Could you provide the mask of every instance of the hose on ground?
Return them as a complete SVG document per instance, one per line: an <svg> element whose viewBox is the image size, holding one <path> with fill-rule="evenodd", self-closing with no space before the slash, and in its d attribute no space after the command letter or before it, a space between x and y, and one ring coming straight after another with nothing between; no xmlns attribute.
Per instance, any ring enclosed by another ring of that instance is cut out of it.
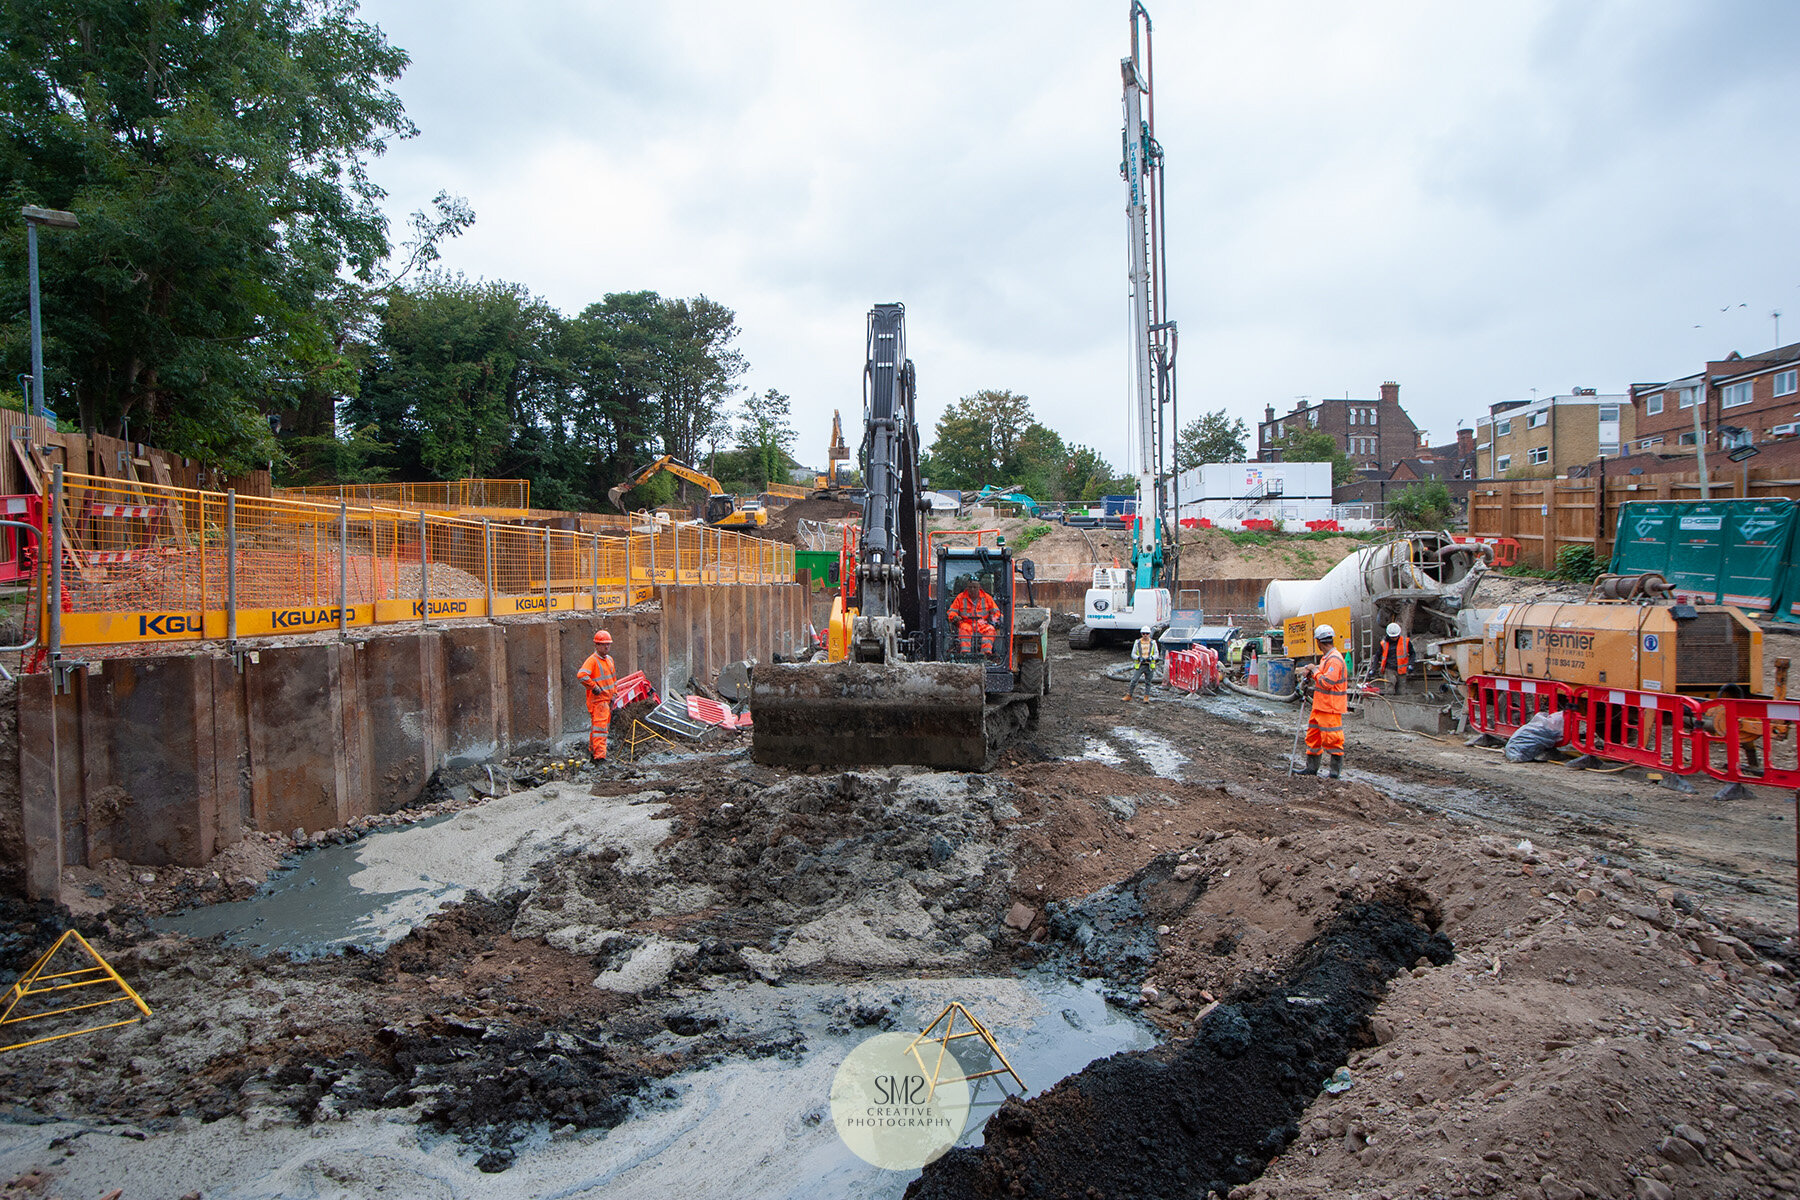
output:
<svg viewBox="0 0 1800 1200"><path fill-rule="evenodd" d="M1291 703L1299 697L1299 689L1280 695L1246 687L1235 683L1228 679L1223 681L1225 687L1235 692L1254 699L1277 703Z"/></svg>

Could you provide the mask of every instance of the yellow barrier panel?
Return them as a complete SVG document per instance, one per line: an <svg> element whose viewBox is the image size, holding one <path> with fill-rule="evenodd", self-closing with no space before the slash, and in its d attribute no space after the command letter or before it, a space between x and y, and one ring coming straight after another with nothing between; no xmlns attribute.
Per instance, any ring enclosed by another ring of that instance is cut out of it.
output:
<svg viewBox="0 0 1800 1200"><path fill-rule="evenodd" d="M124 1002L132 1003L142 1014L0 1046L3 1052L134 1023L153 1014L151 1009L80 933L72 929L66 932L18 979L6 995L0 1017L0 1028L21 1026L26 1023ZM92 964L53 972L48 969L63 947L72 941L84 952ZM96 1001L85 998L92 993L61 995L94 986L110 984L118 993ZM40 1010L25 1001L56 995L61 1006ZM60 1003L64 1000L81 1000L77 1003Z"/></svg>
<svg viewBox="0 0 1800 1200"><path fill-rule="evenodd" d="M285 498L245 497L68 474L64 475L64 597L59 646L278 636L380 624L614 609L651 599L654 586L768 582L792 576L792 548L734 531L684 525L659 525L651 531L610 534L588 528L558 529L434 513Z"/></svg>

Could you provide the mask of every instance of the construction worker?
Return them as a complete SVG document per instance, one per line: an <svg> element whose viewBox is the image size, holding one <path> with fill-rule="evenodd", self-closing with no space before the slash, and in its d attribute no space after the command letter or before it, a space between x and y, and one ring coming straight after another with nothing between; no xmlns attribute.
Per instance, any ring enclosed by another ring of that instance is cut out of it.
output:
<svg viewBox="0 0 1800 1200"><path fill-rule="evenodd" d="M1375 674L1379 676L1388 675L1392 677L1394 694L1399 694L1408 671L1409 659L1409 639L1404 636L1399 623L1390 623L1386 629L1386 635L1382 642Z"/></svg>
<svg viewBox="0 0 1800 1200"><path fill-rule="evenodd" d="M975 637L979 634L981 655L992 657L997 623L1001 620L1001 611L991 595L979 586L974 577L965 575L960 580L959 593L949 607L948 618L957 631L961 653L970 655Z"/></svg>
<svg viewBox="0 0 1800 1200"><path fill-rule="evenodd" d="M613 701L617 693L617 672L610 650L613 638L609 631L602 629L594 634L595 651L584 661L576 676L585 687L590 721L590 751L594 761L601 762L607 758L607 741Z"/></svg>
<svg viewBox="0 0 1800 1200"><path fill-rule="evenodd" d="M1301 668L1301 677L1311 679L1314 692L1310 717L1305 736L1306 765L1298 774L1319 775L1320 753L1330 754L1329 778L1340 778L1344 747L1342 723L1347 707L1348 672L1344 659L1335 646L1335 630L1328 624L1321 624L1314 631L1314 639L1321 649L1320 662Z"/></svg>
<svg viewBox="0 0 1800 1200"><path fill-rule="evenodd" d="M1145 628L1133 645L1131 659L1134 669L1124 698L1127 702L1132 699L1140 680L1144 687L1143 702L1150 702L1149 690L1158 664L1158 647L1151 630Z"/></svg>

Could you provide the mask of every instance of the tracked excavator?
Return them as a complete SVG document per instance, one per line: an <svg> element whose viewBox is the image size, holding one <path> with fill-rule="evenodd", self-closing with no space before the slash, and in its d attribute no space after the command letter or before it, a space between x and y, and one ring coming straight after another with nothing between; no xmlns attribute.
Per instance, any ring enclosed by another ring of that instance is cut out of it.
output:
<svg viewBox="0 0 1800 1200"><path fill-rule="evenodd" d="M1031 603L1032 564L997 546L929 547L923 528L927 507L919 474L915 370L905 351L903 305L882 303L869 314L864 384L865 429L860 458L866 489L857 553L844 598L845 654L839 662L757 663L751 670L752 754L758 763L783 766L913 764L948 769L987 770L995 766L1007 737L1036 725L1042 698L1050 687L1049 610ZM962 637L950 619L950 607L964 583L975 583L999 608L990 653Z"/></svg>
<svg viewBox="0 0 1800 1200"><path fill-rule="evenodd" d="M719 481L669 455L663 455L607 491L608 500L614 507L624 511L623 499L626 492L646 481L660 471L666 471L707 490L707 498L699 514L707 525L728 528L748 528L766 525L768 518L767 512L760 504L747 506L735 496L725 492Z"/></svg>

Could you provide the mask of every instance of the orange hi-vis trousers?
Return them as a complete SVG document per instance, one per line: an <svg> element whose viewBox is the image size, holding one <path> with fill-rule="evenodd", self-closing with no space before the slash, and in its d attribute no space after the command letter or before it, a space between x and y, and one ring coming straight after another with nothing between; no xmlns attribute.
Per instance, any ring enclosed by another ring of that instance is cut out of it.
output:
<svg viewBox="0 0 1800 1200"><path fill-rule="evenodd" d="M1306 751L1311 756L1323 751L1336 755L1344 753L1343 718L1347 708L1347 669L1342 655L1334 648L1323 659L1313 677L1314 694L1311 713L1305 736Z"/></svg>
<svg viewBox="0 0 1800 1200"><path fill-rule="evenodd" d="M585 685L587 706L590 716L590 751L594 761L604 761L607 756L607 744L613 700L617 692L616 669L613 658L596 653L590 655L578 672L576 677Z"/></svg>

